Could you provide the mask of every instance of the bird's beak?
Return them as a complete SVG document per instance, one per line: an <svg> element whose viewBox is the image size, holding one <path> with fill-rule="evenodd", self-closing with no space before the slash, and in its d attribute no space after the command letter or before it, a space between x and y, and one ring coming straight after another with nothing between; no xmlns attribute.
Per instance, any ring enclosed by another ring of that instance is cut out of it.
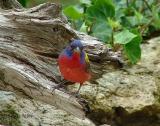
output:
<svg viewBox="0 0 160 126"><path fill-rule="evenodd" d="M77 46L74 50L74 52L79 53L80 53L80 48L78 47Z"/></svg>

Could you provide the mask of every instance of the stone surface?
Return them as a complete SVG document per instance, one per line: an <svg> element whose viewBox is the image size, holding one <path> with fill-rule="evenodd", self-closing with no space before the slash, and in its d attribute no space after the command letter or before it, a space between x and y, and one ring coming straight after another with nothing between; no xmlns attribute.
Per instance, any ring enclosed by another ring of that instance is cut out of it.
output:
<svg viewBox="0 0 160 126"><path fill-rule="evenodd" d="M148 43L142 44L142 57L141 61L139 61L137 65L131 66L126 66L120 70L108 70L106 65L103 69L104 73L101 78L97 79L98 84L92 84L88 83L82 87L81 94L83 97L87 98L93 111L89 117L98 122L98 124L102 124L109 123L113 125L136 126L160 126L160 119L158 115L160 115L160 106L159 102L160 98L159 99L160 83L160 38L156 38L149 41ZM76 90L77 86L70 86L69 88L71 91ZM128 122L131 121L131 123Z"/></svg>
<svg viewBox="0 0 160 126"><path fill-rule="evenodd" d="M77 118L72 115L69 114L62 110L56 108L56 107L39 102L18 97L11 92L0 91L0 124L2 124L12 126L96 126L88 119L82 120Z"/></svg>

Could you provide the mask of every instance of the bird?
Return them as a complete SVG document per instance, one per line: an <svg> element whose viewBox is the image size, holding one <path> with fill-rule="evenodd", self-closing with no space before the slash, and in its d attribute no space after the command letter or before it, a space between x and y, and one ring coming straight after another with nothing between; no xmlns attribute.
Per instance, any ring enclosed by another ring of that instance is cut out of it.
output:
<svg viewBox="0 0 160 126"><path fill-rule="evenodd" d="M84 47L80 39L72 39L70 44L61 52L58 58L58 63L59 69L61 74L64 79L70 82L75 82L72 84L78 83L80 84L78 89L76 93L78 95L81 88L81 87L84 83L86 81L90 80L91 76L90 69L90 62L87 54L84 50Z"/></svg>

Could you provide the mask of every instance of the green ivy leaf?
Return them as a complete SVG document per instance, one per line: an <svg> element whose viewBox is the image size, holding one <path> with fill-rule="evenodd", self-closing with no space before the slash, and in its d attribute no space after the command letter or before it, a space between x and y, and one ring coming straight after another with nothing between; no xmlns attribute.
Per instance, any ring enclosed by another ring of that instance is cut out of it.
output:
<svg viewBox="0 0 160 126"><path fill-rule="evenodd" d="M26 7L27 1L28 0L17 0L23 5L21 6Z"/></svg>
<svg viewBox="0 0 160 126"><path fill-rule="evenodd" d="M123 46L124 48L125 54L126 54L128 58L131 62L133 64L137 63L140 59L141 57L141 52L140 43L142 42L142 38L139 32L137 31L139 30L132 30L131 32L137 35L135 38L134 38L128 43Z"/></svg>
<svg viewBox="0 0 160 126"><path fill-rule="evenodd" d="M153 6L152 9L153 23L152 24L156 29L160 29L160 17L158 12L160 11L160 8L159 8L155 6Z"/></svg>
<svg viewBox="0 0 160 126"><path fill-rule="evenodd" d="M94 4L95 4L97 0L91 0L91 3Z"/></svg>
<svg viewBox="0 0 160 126"><path fill-rule="evenodd" d="M94 5L91 6L87 8L86 15L88 20L89 20L94 22L95 20L98 21L96 20L106 21L108 17L114 17L115 13L115 8L111 0L99 0L95 1Z"/></svg>
<svg viewBox="0 0 160 126"><path fill-rule="evenodd" d="M82 32L87 33L87 27L85 23L84 22L81 26L79 31Z"/></svg>
<svg viewBox="0 0 160 126"><path fill-rule="evenodd" d="M143 15L137 11L136 10L134 11L135 15L134 16L130 16L126 17L126 18L130 24L130 26L134 27L140 25L146 24L149 23L150 20L148 19Z"/></svg>
<svg viewBox="0 0 160 126"><path fill-rule="evenodd" d="M114 36L115 43L122 44L126 44L132 41L137 35L132 33L128 30L124 30L118 33Z"/></svg>
<svg viewBox="0 0 160 126"><path fill-rule="evenodd" d="M85 22L91 25L88 26L91 26L91 35L92 35L98 38L104 42L108 41L111 35L111 30L112 32L110 25L109 27L107 20L108 22L108 18L111 18L115 16L115 8L113 4L112 0L94 0L94 1L92 0L93 4L92 6L91 4L91 6L87 8L86 13L86 18Z"/></svg>
<svg viewBox="0 0 160 126"><path fill-rule="evenodd" d="M80 3L83 4L90 5L91 3L91 1L89 0L80 0Z"/></svg>
<svg viewBox="0 0 160 126"><path fill-rule="evenodd" d="M104 22L97 22L93 27L92 33L93 32L91 35L92 35L100 39L100 40L104 42L108 41L111 35L112 30L108 23L106 21Z"/></svg>
<svg viewBox="0 0 160 126"><path fill-rule="evenodd" d="M74 20L76 20L81 19L83 14L81 14L83 13L74 6L69 6L65 8L64 9L63 11L65 15Z"/></svg>
<svg viewBox="0 0 160 126"><path fill-rule="evenodd" d="M113 29L120 29L121 27L120 23L117 21L115 21L110 18L108 18L108 23L112 28Z"/></svg>

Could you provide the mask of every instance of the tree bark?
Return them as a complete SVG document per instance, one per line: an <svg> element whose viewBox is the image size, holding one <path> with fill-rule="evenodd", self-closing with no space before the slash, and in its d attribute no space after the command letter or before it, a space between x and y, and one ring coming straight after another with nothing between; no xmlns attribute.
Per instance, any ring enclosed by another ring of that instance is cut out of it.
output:
<svg viewBox="0 0 160 126"><path fill-rule="evenodd" d="M96 68L102 67L97 63L97 61L109 59L115 59L107 56L112 57L112 54L109 54L107 47L94 38L78 32L72 29L67 23L66 19L61 12L61 6L51 3L46 3L29 9L25 9L15 0L2 0L0 3L0 8L2 8L0 11L0 89L5 90L12 91L19 95L26 96L58 107L80 118L85 118L85 106L76 98L71 96L67 93L56 89L52 92L53 88L60 82L60 74L58 70L56 59L57 59L58 55L62 50L69 42L70 38L77 38L81 39L90 58L92 62L91 63L96 74L97 72Z"/></svg>
<svg viewBox="0 0 160 126"><path fill-rule="evenodd" d="M21 4L16 0L1 0L0 3L0 8L5 9L13 9L18 8L16 9L20 8L19 9L23 8Z"/></svg>

